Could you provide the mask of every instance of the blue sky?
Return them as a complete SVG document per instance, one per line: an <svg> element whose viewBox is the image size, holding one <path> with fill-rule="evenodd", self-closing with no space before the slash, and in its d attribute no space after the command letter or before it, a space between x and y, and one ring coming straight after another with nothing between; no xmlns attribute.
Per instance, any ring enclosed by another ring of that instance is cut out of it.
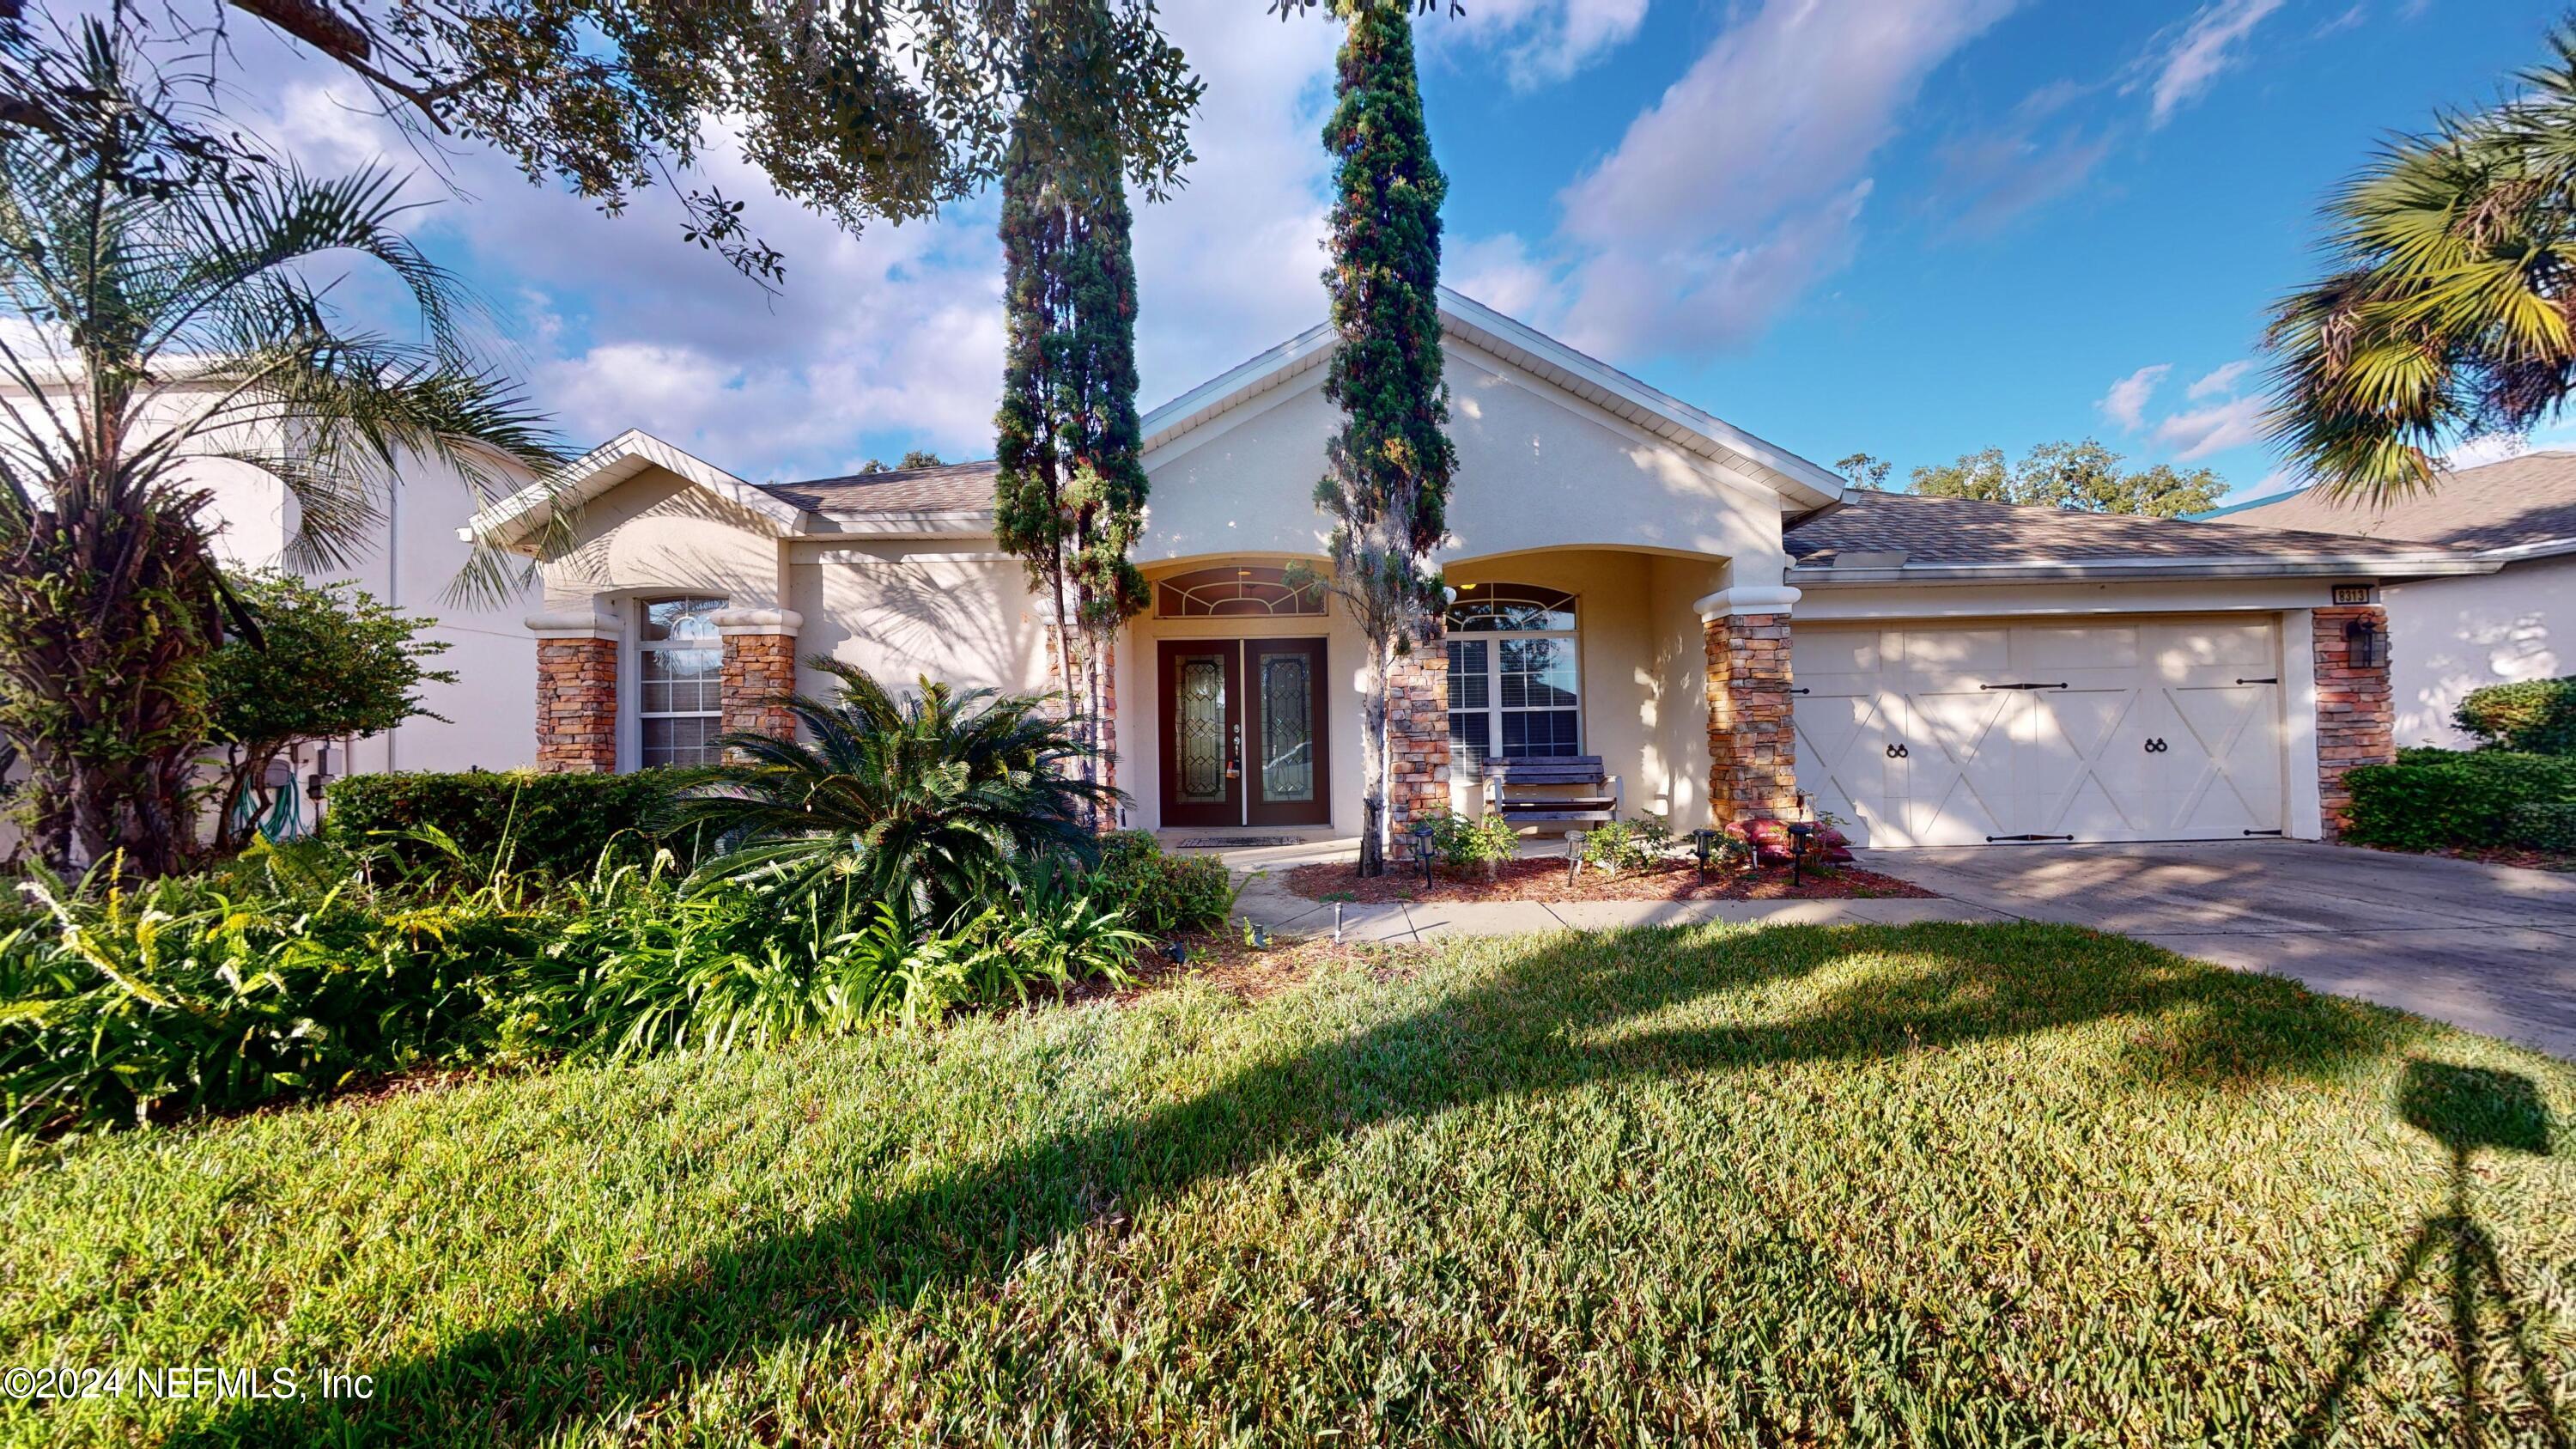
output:
<svg viewBox="0 0 2576 1449"><path fill-rule="evenodd" d="M1419 21L1433 143L1449 175L1449 281L1819 463L1864 449L1906 468L1982 447L2094 435L2135 457L2214 466L2245 495L2287 483L2251 432L2260 375L2249 363L2267 302L2305 275L2317 201L2384 133L2493 96L2510 71L2534 61L2557 4L2490 0L2122 0L1481 0L1464 16ZM448 160L449 188L423 184L422 241L495 295L516 365L577 442L640 425L752 479L836 472L922 444L953 458L986 455L999 366L998 258L989 203L852 239L762 193L757 177L721 155L706 169L789 255L789 288L773 302L677 238L673 213L651 197L614 222L469 153ZM1139 216L1140 350L1149 406L1321 318L1322 118L1335 31L1320 16L1281 23L1256 0L1169 0L1166 16L1210 86L1189 188ZM327 69L246 44L242 92L307 165L417 164L397 137L336 95Z"/></svg>

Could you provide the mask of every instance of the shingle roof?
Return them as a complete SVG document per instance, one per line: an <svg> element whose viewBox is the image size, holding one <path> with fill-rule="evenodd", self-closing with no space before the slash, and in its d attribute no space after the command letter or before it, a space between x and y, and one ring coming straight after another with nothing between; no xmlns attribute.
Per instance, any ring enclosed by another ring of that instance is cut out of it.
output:
<svg viewBox="0 0 2576 1449"><path fill-rule="evenodd" d="M1847 553L1902 552L1908 566L1961 567L2125 561L2316 560L2448 552L2434 545L2399 544L2332 533L2141 517L1853 489L1844 506L1800 521L1786 533L1786 546L1798 566L1825 567Z"/></svg>
<svg viewBox="0 0 2576 1449"><path fill-rule="evenodd" d="M881 512L946 512L984 510L992 505L996 462L989 460L922 468L885 470L832 478L761 485L765 491L805 509L826 514Z"/></svg>
<svg viewBox="0 0 2576 1449"><path fill-rule="evenodd" d="M2210 521L2228 525L2331 530L2367 537L2421 539L2474 550L2520 547L2576 538L2576 452L2544 451L2444 474L2434 490L2376 509L2333 501L2314 488L2205 516Z"/></svg>

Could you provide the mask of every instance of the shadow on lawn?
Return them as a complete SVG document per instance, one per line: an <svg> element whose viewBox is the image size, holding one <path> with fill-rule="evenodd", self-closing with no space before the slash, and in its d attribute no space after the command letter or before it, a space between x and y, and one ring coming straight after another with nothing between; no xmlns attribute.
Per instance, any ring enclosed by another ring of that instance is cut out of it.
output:
<svg viewBox="0 0 2576 1449"><path fill-rule="evenodd" d="M463 1337L423 1356L376 1365L377 1395L348 1416L321 1400L237 1408L174 1442L538 1442L661 1400L732 1363L890 1304L910 1304L930 1284L992 1279L1108 1210L1181 1194L1195 1183L1372 1126L1505 1096L1543 1094L1586 1082L1824 1060L1865 1060L2108 1019L2135 1020L2140 1069L2224 1086L2284 1072L2323 1072L2400 1047L2412 1029L2390 1014L2065 927L1794 928L1694 937L1560 936L1531 945L1497 974L1414 1015L1247 1068L1194 1100L1049 1139L901 1195L858 1198L832 1220L724 1247L576 1306ZM1802 977L1850 953L1887 950L1914 961L1791 1020L1759 1018L1674 1029L1610 1030L1692 999Z"/></svg>
<svg viewBox="0 0 2576 1449"><path fill-rule="evenodd" d="M2372 1352L2388 1334L2404 1299L2436 1254L2447 1248L2451 1348L2458 1384L2454 1440L2463 1445L2483 1444L2492 1419L2511 1442L2543 1442L2566 1449L2571 1439L2542 1356L2533 1346L2527 1320L2506 1278L2492 1238L2474 1216L2469 1203L2469 1162L2482 1147L2547 1157L2553 1148L2551 1116L2534 1081L2517 1073L2423 1061L2409 1062L2400 1091L2399 1111L2404 1120L2444 1145L2452 1153L2448 1212L2425 1219L2401 1260L2401 1267L2349 1343L2344 1358L2300 1426L2300 1445L2325 1445L2351 1394L2364 1382ZM2491 1303L2528 1404L2490 1407L2480 1395L2485 1343L2479 1320Z"/></svg>

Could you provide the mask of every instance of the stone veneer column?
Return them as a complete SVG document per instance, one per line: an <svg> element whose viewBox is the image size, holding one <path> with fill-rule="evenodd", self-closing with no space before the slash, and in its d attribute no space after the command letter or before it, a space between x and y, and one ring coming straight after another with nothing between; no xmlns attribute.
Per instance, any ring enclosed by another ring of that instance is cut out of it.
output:
<svg viewBox="0 0 2576 1449"><path fill-rule="evenodd" d="M1408 829L1417 818L1445 818L1450 812L1450 754L1445 650L1433 645L1398 658L1389 674L1389 726L1392 826L1399 854L1409 850Z"/></svg>
<svg viewBox="0 0 2576 1449"><path fill-rule="evenodd" d="M1745 821L1794 818L1796 810L1795 746L1792 711L1789 609L1800 593L1791 587L1740 587L1713 594L1697 603L1704 627L1710 773L1710 807L1713 823L1721 827Z"/></svg>
<svg viewBox="0 0 2576 1449"><path fill-rule="evenodd" d="M2351 796L2343 778L2350 769L2363 765L2392 763L2395 758L2392 693L2388 666L2354 666L2345 630L2354 620L2368 620L2386 640L2388 627L2384 609L2378 605L2323 607L2312 611L2312 650L2317 705L2316 736L2323 831L2328 840L2338 837Z"/></svg>
<svg viewBox="0 0 2576 1449"><path fill-rule="evenodd" d="M537 770L549 773L611 773L617 769L617 665L619 642L616 622L584 606L570 611L540 614L525 621L538 638L536 694Z"/></svg>
<svg viewBox="0 0 2576 1449"><path fill-rule="evenodd" d="M801 615L789 609L727 608L713 615L723 650L720 679L723 729L728 733L749 732L793 739L796 721L782 700L796 688L796 637L802 622Z"/></svg>

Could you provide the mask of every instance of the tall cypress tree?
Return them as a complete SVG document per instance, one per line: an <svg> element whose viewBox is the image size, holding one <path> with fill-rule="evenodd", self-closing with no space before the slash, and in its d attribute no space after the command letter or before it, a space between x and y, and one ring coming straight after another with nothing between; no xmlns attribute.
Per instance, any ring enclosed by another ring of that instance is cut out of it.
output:
<svg viewBox="0 0 2576 1449"><path fill-rule="evenodd" d="M1336 0L1348 30L1338 60L1337 104L1322 137L1337 166L1325 281L1338 340L1324 392L1343 412L1343 425L1328 445L1328 471L1316 488L1316 504L1335 521L1329 547L1333 592L1345 601L1367 643L1362 764L1370 824L1362 845L1361 874L1379 874L1392 829L1388 681L1398 658L1438 638L1444 589L1427 557L1446 537L1445 509L1456 455L1444 429L1448 416L1437 293L1444 177L1430 153L1413 53L1410 0Z"/></svg>
<svg viewBox="0 0 2576 1449"><path fill-rule="evenodd" d="M1055 127L1050 99L1063 87L1106 83L1095 71L1112 58L1106 46L1065 48L1031 64L1033 81L1014 122L1005 170L1000 231L1005 253L1007 328L1004 395L997 419L997 531L1001 544L1026 560L1032 585L1048 599L1060 670L1083 737L1100 753L1108 645L1147 598L1146 583L1127 555L1142 523L1147 484L1141 461L1134 341L1136 298L1128 206L1111 145L1085 144ZM1087 6L1108 35L1106 9L1094 1Z"/></svg>

